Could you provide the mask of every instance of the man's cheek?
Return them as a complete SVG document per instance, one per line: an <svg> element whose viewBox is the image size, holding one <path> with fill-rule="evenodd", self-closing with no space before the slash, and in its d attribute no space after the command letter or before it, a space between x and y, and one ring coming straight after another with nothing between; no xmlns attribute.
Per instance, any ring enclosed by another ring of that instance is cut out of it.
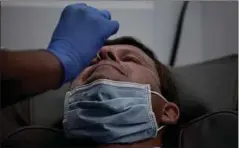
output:
<svg viewBox="0 0 239 148"><path fill-rule="evenodd" d="M82 84L82 83L78 78L78 76L72 83L70 88L73 89L78 86Z"/></svg>
<svg viewBox="0 0 239 148"><path fill-rule="evenodd" d="M140 83L143 84L150 84L152 90L157 91L159 91L159 82L158 78L157 78L153 75L151 71L147 70L139 69L141 70L134 71L134 76L132 77L134 82Z"/></svg>
<svg viewBox="0 0 239 148"><path fill-rule="evenodd" d="M93 66L89 66L87 67L81 72L77 78L79 78L77 79L83 82L88 76L90 71L90 70L92 67Z"/></svg>
<svg viewBox="0 0 239 148"><path fill-rule="evenodd" d="M145 71L135 70L134 71L132 74L132 81L137 83L144 84L150 84L150 83L149 79L147 75L145 75Z"/></svg>
<svg viewBox="0 0 239 148"><path fill-rule="evenodd" d="M75 88L74 87L82 85L84 81L87 77L88 74L91 67L90 65L89 67L87 67L76 77L72 83L71 88Z"/></svg>

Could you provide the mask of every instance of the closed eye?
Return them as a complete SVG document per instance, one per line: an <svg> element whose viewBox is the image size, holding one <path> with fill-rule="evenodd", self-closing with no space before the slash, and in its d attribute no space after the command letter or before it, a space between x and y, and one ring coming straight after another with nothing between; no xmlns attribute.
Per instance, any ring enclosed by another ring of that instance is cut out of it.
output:
<svg viewBox="0 0 239 148"><path fill-rule="evenodd" d="M136 58L131 56L127 56L123 58L122 61L127 62L133 62L137 64L141 64L141 62Z"/></svg>

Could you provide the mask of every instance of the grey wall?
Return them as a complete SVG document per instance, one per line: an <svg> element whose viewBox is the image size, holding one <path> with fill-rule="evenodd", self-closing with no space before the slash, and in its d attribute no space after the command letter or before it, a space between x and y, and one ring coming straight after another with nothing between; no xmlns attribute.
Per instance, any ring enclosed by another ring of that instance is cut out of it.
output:
<svg viewBox="0 0 239 148"><path fill-rule="evenodd" d="M154 19L153 23L154 25L154 29L153 34L154 32L154 38L153 42L154 47L153 48L155 52L160 60L162 62L166 64L168 63L168 59L171 51L172 44L174 37L175 30L180 10L182 6L182 2L178 1L162 1L158 0L160 1L154 1L154 7L155 5L154 14Z"/></svg>
<svg viewBox="0 0 239 148"><path fill-rule="evenodd" d="M27 48L46 48L49 41L52 33L62 10L66 5L72 3L77 3L74 1L63 1L57 2L53 1L49 2L41 1L34 2L4 1L2 4L1 29L1 36L2 46L12 48L16 50ZM120 23L120 29L118 33L114 37L125 35L130 35L138 37L140 40L144 41L147 45L152 46L153 42L153 28L152 26L154 5L153 2L137 1L126 2L118 1L79 1L81 2L85 2L90 5L96 7L100 9L108 9L111 11L113 19L117 19Z"/></svg>
<svg viewBox="0 0 239 148"><path fill-rule="evenodd" d="M189 2L188 9L186 14L185 21L183 29L181 44L179 49L178 56L176 63L176 65L183 65L191 63L195 63L211 59L216 58L235 53L237 54L238 52L238 5L236 1L232 2L210 2Z"/></svg>
<svg viewBox="0 0 239 148"><path fill-rule="evenodd" d="M204 61L210 59L219 57L233 53L237 53L237 31L238 33L237 24L237 2L190 2L188 8L183 29L182 38L176 63L177 66ZM177 1L118 1L114 0L100 1L89 1L79 1L101 9L109 9L112 13L112 17L120 21L120 30L113 38L118 36L127 35L135 36L153 49L161 61L166 64L168 63L170 53L174 36L177 19L183 2ZM56 2L55 0L47 1L34 1L29 2L11 1L2 1L1 28L1 46L11 48L15 50L26 49L46 48L53 30L60 15L60 13L63 7L70 3L76 3L76 1L61 1Z"/></svg>
<svg viewBox="0 0 239 148"><path fill-rule="evenodd" d="M174 30L178 15L182 2L162 1L121 1L90 1L84 1L90 5L102 9L108 9L112 12L112 17L120 22L120 31L112 38L125 35L135 36L155 51L161 61L167 63L170 50L174 33ZM13 50L46 48L51 35L54 28L60 15L62 8L68 4L75 3L75 1L71 2L65 1L57 2L53 1L38 1L32 2L6 1L2 2L1 31L1 42L3 47L13 48Z"/></svg>

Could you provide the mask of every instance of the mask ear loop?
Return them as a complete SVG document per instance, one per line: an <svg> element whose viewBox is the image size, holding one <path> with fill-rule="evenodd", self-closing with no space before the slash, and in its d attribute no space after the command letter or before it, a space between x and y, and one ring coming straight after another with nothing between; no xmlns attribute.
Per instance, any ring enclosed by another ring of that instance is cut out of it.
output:
<svg viewBox="0 0 239 148"><path fill-rule="evenodd" d="M168 102L168 100L163 96L159 93L155 91L151 91L151 93L159 96L165 101ZM166 126L164 125L163 125L157 129L157 133L158 132L164 128Z"/></svg>
<svg viewBox="0 0 239 148"><path fill-rule="evenodd" d="M151 93L157 95L163 99L164 101L168 102L168 101L164 96L159 93L155 91L151 91Z"/></svg>
<svg viewBox="0 0 239 148"><path fill-rule="evenodd" d="M160 127L157 129L157 133L158 132L164 128L166 126L164 125Z"/></svg>

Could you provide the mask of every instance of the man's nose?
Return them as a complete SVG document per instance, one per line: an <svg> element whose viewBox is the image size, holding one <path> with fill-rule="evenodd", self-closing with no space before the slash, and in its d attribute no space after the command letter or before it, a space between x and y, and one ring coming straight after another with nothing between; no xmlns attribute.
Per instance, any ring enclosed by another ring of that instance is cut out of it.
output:
<svg viewBox="0 0 239 148"><path fill-rule="evenodd" d="M100 51L98 55L99 55L100 60L106 60L119 61L119 59L115 50L115 49L108 47L103 47Z"/></svg>

